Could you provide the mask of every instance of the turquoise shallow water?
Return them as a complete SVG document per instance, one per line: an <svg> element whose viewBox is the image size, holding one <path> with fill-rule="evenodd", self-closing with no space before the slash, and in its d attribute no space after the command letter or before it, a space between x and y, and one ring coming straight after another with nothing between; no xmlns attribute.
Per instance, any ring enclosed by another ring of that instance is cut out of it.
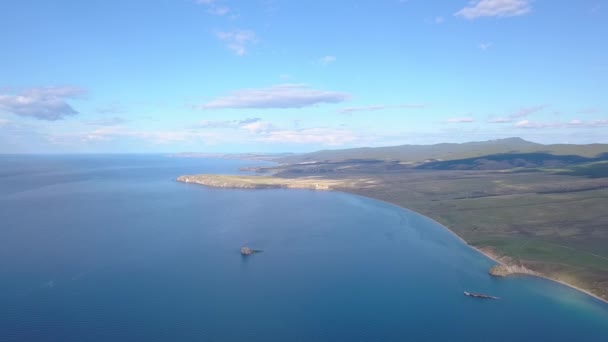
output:
<svg viewBox="0 0 608 342"><path fill-rule="evenodd" d="M213 189L172 181L176 176L189 173L233 173L252 162L228 160L166 158L162 156L97 156L0 156L0 341L243 341L405 341L605 341L608 334L608 306L577 291L543 279L524 277L496 280L486 274L493 262L461 243L456 237L425 217L384 203L343 193L290 190L241 190ZM497 301L485 301L463 296L463 291L483 292L502 297ZM238 250L243 243L265 251L248 258L241 257Z"/></svg>

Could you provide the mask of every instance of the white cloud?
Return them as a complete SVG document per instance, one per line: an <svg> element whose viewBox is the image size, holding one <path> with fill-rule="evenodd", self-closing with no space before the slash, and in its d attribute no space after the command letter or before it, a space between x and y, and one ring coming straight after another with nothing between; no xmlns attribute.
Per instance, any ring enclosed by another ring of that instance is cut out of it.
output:
<svg viewBox="0 0 608 342"><path fill-rule="evenodd" d="M199 106L199 108L204 109L241 108L300 108L310 106L321 103L337 103L345 101L349 98L348 94L339 92L325 91L314 89L302 84L283 84L265 88L240 90L228 95L223 96Z"/></svg>
<svg viewBox="0 0 608 342"><path fill-rule="evenodd" d="M510 118L499 117L497 118L492 118L487 121L489 123L508 123L512 122L512 119Z"/></svg>
<svg viewBox="0 0 608 342"><path fill-rule="evenodd" d="M486 43L481 43L478 45L481 50L485 51L489 49L492 45L491 41Z"/></svg>
<svg viewBox="0 0 608 342"><path fill-rule="evenodd" d="M448 123L470 123L474 122L474 119L470 117L462 117L458 118L450 118L445 121Z"/></svg>
<svg viewBox="0 0 608 342"><path fill-rule="evenodd" d="M562 126L561 124L557 123L552 123L538 122L527 120L521 120L514 124L514 127L519 128L531 128L535 129L550 128L554 128Z"/></svg>
<svg viewBox="0 0 608 342"><path fill-rule="evenodd" d="M260 133L269 132L275 129L275 128L271 123L259 120L257 121L244 124L241 125L240 128L244 129L250 132L251 133Z"/></svg>
<svg viewBox="0 0 608 342"><path fill-rule="evenodd" d="M247 118L242 120L204 120L198 123L195 127L202 128L238 128L245 125L261 121L261 118Z"/></svg>
<svg viewBox="0 0 608 342"><path fill-rule="evenodd" d="M608 120L603 119L599 120L588 121L584 121L577 119L573 119L566 123L558 122L539 122L527 120L522 120L516 123L515 123L514 127L519 128L537 129L560 128L592 128L603 127L608 126Z"/></svg>
<svg viewBox="0 0 608 342"><path fill-rule="evenodd" d="M207 8L208 13L219 16L223 16L231 12L231 10L229 7L218 4L215 0L196 0L195 2L198 4L206 6Z"/></svg>
<svg viewBox="0 0 608 342"><path fill-rule="evenodd" d="M422 104L401 104L393 105L379 104L381 105L360 106L350 107L346 107L339 110L339 113L344 114L351 114L355 112L376 111L385 109L402 108L423 108L426 106Z"/></svg>
<svg viewBox="0 0 608 342"><path fill-rule="evenodd" d="M331 146L339 146L355 142L359 143L372 141L375 137L360 135L348 130L323 127L295 129L280 129L263 120L241 120L242 124L233 127L235 132L219 131L211 131L198 128L167 130L136 130L121 126L114 126L100 127L89 131L49 135L45 139L50 143L58 145L75 145L87 143L93 144L122 139L132 139L152 144L159 145L179 143L214 145L220 143L234 143L247 144L260 143L279 144L283 143L324 145ZM218 126L212 123L212 127Z"/></svg>
<svg viewBox="0 0 608 342"><path fill-rule="evenodd" d="M254 31L248 30L235 30L231 31L220 31L216 32L216 37L225 43L228 49L229 49L239 56L243 56L247 53L247 49L250 45L255 44L258 40Z"/></svg>
<svg viewBox="0 0 608 342"><path fill-rule="evenodd" d="M188 130L134 130L119 126L109 126L92 130L92 131L69 134L62 134L52 135L47 137L48 143L57 144L72 145L82 143L110 141L117 139L133 139L142 140L154 144L166 144L182 142L187 142L211 144L222 140L222 134L215 132L206 132L192 129Z"/></svg>
<svg viewBox="0 0 608 342"><path fill-rule="evenodd" d="M467 7L465 7L454 14L456 16L461 16L467 19L474 19L482 17L507 17L525 15L531 11L530 0L472 0Z"/></svg>
<svg viewBox="0 0 608 342"><path fill-rule="evenodd" d="M332 63L336 61L338 59L334 56L328 55L329 56L325 56L319 59L319 61L318 61L321 66L327 66Z"/></svg>
<svg viewBox="0 0 608 342"><path fill-rule="evenodd" d="M214 15L223 16L229 13L230 12L230 8L225 6L217 6L209 9L209 13L213 14Z"/></svg>
<svg viewBox="0 0 608 342"><path fill-rule="evenodd" d="M78 113L66 100L77 97L87 93L83 88L65 86L63 87L47 87L29 88L18 94L0 94L0 109L13 114L26 117L32 117L41 120L55 121L63 119L67 116L72 116Z"/></svg>
<svg viewBox="0 0 608 342"><path fill-rule="evenodd" d="M128 121L124 119L119 117L111 117L109 118L102 118L94 120L87 121L86 123L90 125L97 126L115 126L123 124L127 122Z"/></svg>
<svg viewBox="0 0 608 342"><path fill-rule="evenodd" d="M351 131L338 129L326 128L308 128L310 129L290 130L275 130L262 135L258 140L263 142L282 143L309 144L319 144L333 146L337 146L358 141L360 138Z"/></svg>
<svg viewBox="0 0 608 342"><path fill-rule="evenodd" d="M268 132L275 129L274 125L259 118L248 118L241 120L207 120L199 122L200 123L194 127L201 128L210 128L217 129L215 128L234 129L241 129L246 131L250 133L261 133Z"/></svg>
<svg viewBox="0 0 608 342"><path fill-rule="evenodd" d="M569 127L570 126L581 127L591 128L608 126L608 120L606 119L595 120L589 121L584 121L577 119L575 119L568 122Z"/></svg>
<svg viewBox="0 0 608 342"><path fill-rule="evenodd" d="M537 112L541 111L547 107L548 106L542 105L540 106L528 107L524 107L514 112L509 115L510 118L516 118L525 117Z"/></svg>
<svg viewBox="0 0 608 342"><path fill-rule="evenodd" d="M442 24L445 20L446 19L442 16L437 16L436 18L435 16L434 23L437 24Z"/></svg>

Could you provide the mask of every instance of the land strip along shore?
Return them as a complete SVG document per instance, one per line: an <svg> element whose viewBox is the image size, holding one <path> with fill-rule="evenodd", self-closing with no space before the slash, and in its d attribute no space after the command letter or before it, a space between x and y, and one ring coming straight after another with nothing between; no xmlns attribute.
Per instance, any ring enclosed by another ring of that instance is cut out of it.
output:
<svg viewBox="0 0 608 342"><path fill-rule="evenodd" d="M215 175L187 175L178 177L177 181L221 188L337 190L376 199L414 211L431 218L455 234L472 247L503 266L495 275L525 274L546 278L574 288L608 303L608 260L602 253L602 236L588 244L581 244L580 237L587 237L578 227L601 224L594 215L584 215L601 211L608 198L608 189L603 188L603 181L595 182L570 176L558 176L542 173L528 174L505 172L420 171L376 174L362 173L330 174L324 173L311 175L294 173L284 166L272 176ZM563 192L564 181L570 185L567 191ZM568 219L564 219L564 213L571 213Z"/></svg>

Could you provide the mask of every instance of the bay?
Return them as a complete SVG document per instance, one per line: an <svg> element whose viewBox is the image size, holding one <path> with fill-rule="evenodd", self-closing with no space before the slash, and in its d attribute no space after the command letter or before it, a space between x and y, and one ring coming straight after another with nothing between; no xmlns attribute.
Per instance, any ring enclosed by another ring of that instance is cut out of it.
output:
<svg viewBox="0 0 608 342"><path fill-rule="evenodd" d="M509 341L556 340L603 341L608 335L608 305L575 290L547 280L533 277L493 278L486 273L493 262L467 246L440 225L416 213L377 201L344 193L297 190L244 190L214 189L173 181L179 175L197 173L239 173L238 168L261 162L218 159L170 158L160 155L0 156L0 341L245 341L370 341ZM498 296L500 300L486 301L464 296L463 291L480 292ZM264 251L244 259L238 251L244 244Z"/></svg>

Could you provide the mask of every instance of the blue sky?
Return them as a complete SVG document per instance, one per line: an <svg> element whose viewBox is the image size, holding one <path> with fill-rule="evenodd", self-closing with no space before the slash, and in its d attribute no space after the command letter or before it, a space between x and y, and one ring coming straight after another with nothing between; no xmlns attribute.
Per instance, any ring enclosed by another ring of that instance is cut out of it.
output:
<svg viewBox="0 0 608 342"><path fill-rule="evenodd" d="M517 136L541 143L608 143L608 2L599 0L464 0L308 1L252 0L244 1L212 0L46 1L22 0L0 2L0 153L172 152L187 151L216 152L299 152L330 148L475 141Z"/></svg>

